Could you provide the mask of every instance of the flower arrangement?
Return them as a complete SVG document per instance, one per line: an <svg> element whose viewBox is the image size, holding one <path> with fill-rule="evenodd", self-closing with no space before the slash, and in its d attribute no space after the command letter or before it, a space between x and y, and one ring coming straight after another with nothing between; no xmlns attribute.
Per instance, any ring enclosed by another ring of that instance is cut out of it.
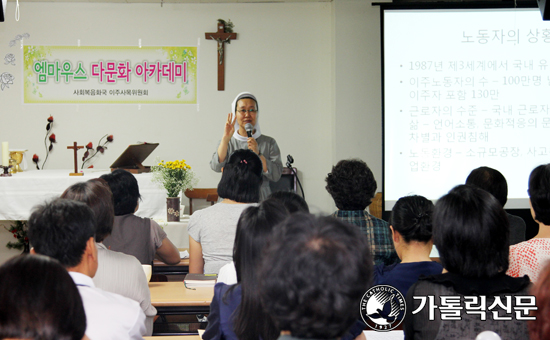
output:
<svg viewBox="0 0 550 340"><path fill-rule="evenodd" d="M52 131L54 123L54 119L53 116L49 116L47 120L48 122L46 126L46 131L47 131L45 136L44 143L46 150L46 156L40 168L39 163L40 160L38 155L34 154L32 159L36 166L37 170L43 169L45 165L49 155L53 148L53 143L56 143L56 136ZM47 144L48 139L49 141L49 147Z"/></svg>
<svg viewBox="0 0 550 340"><path fill-rule="evenodd" d="M27 227L26 222L22 221L15 221L15 224L12 224L9 228L3 227L8 231L13 234L13 237L17 239L15 242L8 242L5 246L9 249L14 249L23 250L28 252L29 248L29 240L27 236Z"/></svg>
<svg viewBox="0 0 550 340"><path fill-rule="evenodd" d="M82 159L83 163L82 164L81 169L84 169L85 164L93 158L99 153L103 154L107 148L107 144L111 142L113 142L114 138L113 135L110 135L106 134L99 140L98 145L95 149L95 152L94 150L92 142L89 142L86 146L86 150ZM92 152L94 153L89 157L91 151ZM93 165L92 164L89 168L93 167Z"/></svg>
<svg viewBox="0 0 550 340"><path fill-rule="evenodd" d="M152 166L153 180L155 182L166 189L168 197L178 197L181 191L192 189L197 184L198 180L188 164L186 164L185 160L168 162L160 161L157 166Z"/></svg>

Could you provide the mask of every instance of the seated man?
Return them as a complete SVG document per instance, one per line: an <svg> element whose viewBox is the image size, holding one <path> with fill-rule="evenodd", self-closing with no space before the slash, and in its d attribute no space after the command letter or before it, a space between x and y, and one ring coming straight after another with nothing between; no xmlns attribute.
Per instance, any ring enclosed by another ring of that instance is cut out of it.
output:
<svg viewBox="0 0 550 340"><path fill-rule="evenodd" d="M375 265L390 265L399 261L392 239L392 235L388 223L371 215L365 210L371 203L376 191L377 185L373 175L366 163L358 159L352 160L342 160L335 165L326 178L327 185L326 188L333 198L338 209L332 216L349 223L356 225L369 241Z"/></svg>
<svg viewBox="0 0 550 340"><path fill-rule="evenodd" d="M370 286L372 271L372 261L367 241L356 228L330 217L318 218L311 215L298 213L290 216L278 229L262 263L260 275L260 295L267 313L271 315L281 332L279 339L337 339L342 337L359 318L361 298Z"/></svg>
<svg viewBox="0 0 550 340"><path fill-rule="evenodd" d="M146 332L144 321L145 315L137 302L113 293L106 292L95 287L92 278L98 269L98 261L96 245L94 238L95 221L93 212L86 204L71 200L57 199L51 202L36 208L28 220L28 233L29 241L33 246L31 253L49 256L58 260L69 272L81 295L87 320L86 334L91 340L118 339L142 339L142 335Z"/></svg>
<svg viewBox="0 0 550 340"><path fill-rule="evenodd" d="M506 179L498 170L488 167L480 167L473 170L472 171L467 178L465 184L475 186L488 192L496 198L504 209L504 207L507 201L508 188ZM510 237L509 241L511 246L526 240L526 226L525 221L520 217L506 213L510 224Z"/></svg>

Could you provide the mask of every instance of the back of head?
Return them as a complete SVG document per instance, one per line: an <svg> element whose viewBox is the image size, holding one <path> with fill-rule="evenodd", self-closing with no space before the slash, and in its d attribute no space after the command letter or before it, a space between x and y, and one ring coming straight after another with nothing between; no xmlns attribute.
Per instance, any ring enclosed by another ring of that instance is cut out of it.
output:
<svg viewBox="0 0 550 340"><path fill-rule="evenodd" d="M529 330L530 340L545 340L550 338L550 263L547 264L538 276L538 280L531 289L531 294L535 296L536 300L537 310L533 311L532 315L536 317L536 320L528 322Z"/></svg>
<svg viewBox="0 0 550 340"><path fill-rule="evenodd" d="M263 252L271 240L275 226L287 218L289 213L280 201L273 199L266 199L257 206L251 207L244 210L239 219L235 239L233 255L237 276L242 292L242 297L234 323L234 330L238 338L242 340L256 340L260 338L266 340L275 339L279 336L277 329L261 305L257 288L259 277L259 269Z"/></svg>
<svg viewBox="0 0 550 340"><path fill-rule="evenodd" d="M427 242L431 240L432 236L432 217L434 206L431 201L422 196L415 195L400 198L396 203L392 209L391 222L392 227L401 234L406 242L414 241Z"/></svg>
<svg viewBox="0 0 550 340"><path fill-rule="evenodd" d="M341 210L365 210L367 206L371 203L377 189L377 185L372 172L364 161L357 159L350 160L342 160L336 164L326 178L327 186L325 187L334 200L337 207Z"/></svg>
<svg viewBox="0 0 550 340"><path fill-rule="evenodd" d="M259 201L259 192L262 181L262 174L263 168L261 160L255 153L250 150L239 149L232 153L229 157L228 161L223 169L222 177L218 185L217 189L219 196L225 198L242 203L255 203Z"/></svg>
<svg viewBox="0 0 550 340"><path fill-rule="evenodd" d="M290 191L277 191L279 192L274 192L270 194L269 198L275 199L281 202L291 214L296 212L300 212L309 213L309 208L307 202L302 197L295 193Z"/></svg>
<svg viewBox="0 0 550 340"><path fill-rule="evenodd" d="M94 213L97 225L95 235L96 242L102 242L105 238L111 234L114 220L114 212L113 197L108 185L104 180L97 178L99 179L93 179L86 182L77 183L67 188L61 196L61 198L74 200L82 202L88 205Z"/></svg>
<svg viewBox="0 0 550 340"><path fill-rule="evenodd" d="M65 269L56 261L44 256L34 255L16 256L0 266L0 339L67 340L79 340L83 338L86 328L86 318L81 298L74 282Z"/></svg>
<svg viewBox="0 0 550 340"><path fill-rule="evenodd" d="M32 213L28 221L28 232L29 242L37 253L51 257L59 261L64 267L69 268L77 266L81 261L86 248L86 244L89 239L94 236L96 222L93 212L86 204L76 201L64 199L56 199L51 202L37 207Z"/></svg>
<svg viewBox="0 0 550 340"><path fill-rule="evenodd" d="M371 284L372 262L368 241L357 229L345 223L330 217L319 218L308 214L297 213L292 215L277 228L274 239L263 260L261 272L260 293L266 310L274 319L280 330L290 331L293 337L304 338L332 339L341 337L359 317L359 301Z"/></svg>
<svg viewBox="0 0 550 340"><path fill-rule="evenodd" d="M141 197L139 191L138 183L134 175L125 170L118 169L108 174L102 175L100 178L106 181L109 186L113 196L115 216L119 216L134 213L138 203L138 201Z"/></svg>
<svg viewBox="0 0 550 340"><path fill-rule="evenodd" d="M504 207L507 201L508 188L507 187L507 182L505 178L498 170L488 167L483 166L475 169L471 172L466 180L466 184L478 187L488 192L494 196L501 204Z"/></svg>
<svg viewBox="0 0 550 340"><path fill-rule="evenodd" d="M535 168L531 173L529 179L529 186L528 190L531 204L534 212L534 216L535 220L546 225L550 225L550 163L545 165L541 165Z"/></svg>
<svg viewBox="0 0 550 340"><path fill-rule="evenodd" d="M499 202L489 193L479 188L467 185L459 185L451 190L448 194L438 200L435 206L433 220L433 240L438 249L443 266L450 272L467 277L491 277L508 269L509 243L509 224L507 216Z"/></svg>

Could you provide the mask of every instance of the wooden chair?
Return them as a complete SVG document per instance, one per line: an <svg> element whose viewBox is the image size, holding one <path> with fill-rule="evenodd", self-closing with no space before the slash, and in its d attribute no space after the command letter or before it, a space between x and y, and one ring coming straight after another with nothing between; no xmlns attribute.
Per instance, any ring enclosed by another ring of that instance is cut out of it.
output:
<svg viewBox="0 0 550 340"><path fill-rule="evenodd" d="M211 205L214 205L218 199L217 188L196 188L193 190L186 190L184 194L189 200L189 214L191 215L193 212L193 199L204 199L208 202L211 202Z"/></svg>
<svg viewBox="0 0 550 340"><path fill-rule="evenodd" d="M382 219L382 194L383 193L380 192L376 193L372 200L372 202L369 206L369 213L375 217Z"/></svg>

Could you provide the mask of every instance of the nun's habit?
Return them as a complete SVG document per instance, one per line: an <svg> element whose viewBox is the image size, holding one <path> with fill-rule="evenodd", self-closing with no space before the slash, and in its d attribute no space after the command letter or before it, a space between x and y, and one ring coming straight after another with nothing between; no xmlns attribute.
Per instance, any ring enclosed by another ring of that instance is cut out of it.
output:
<svg viewBox="0 0 550 340"><path fill-rule="evenodd" d="M268 197L271 192L269 185L269 181L278 181L281 176L283 167L279 148L275 140L271 137L261 134L259 122L259 111L258 112L256 119L255 131L252 137L256 139L259 152L266 158L267 172L263 172L263 181L260 190L260 201ZM238 149L248 149L247 138L238 134L239 124L235 120L235 131L228 144L227 156L224 162L220 163L217 151L214 152L210 164L212 169L217 172L221 172L221 170L225 165L231 154ZM259 108L258 102L253 94L246 92L241 92L235 99L232 104L231 110L232 114L232 119L236 114L236 109L237 103L240 99L249 98L253 99L256 103L258 110ZM219 140L218 145L222 142Z"/></svg>

